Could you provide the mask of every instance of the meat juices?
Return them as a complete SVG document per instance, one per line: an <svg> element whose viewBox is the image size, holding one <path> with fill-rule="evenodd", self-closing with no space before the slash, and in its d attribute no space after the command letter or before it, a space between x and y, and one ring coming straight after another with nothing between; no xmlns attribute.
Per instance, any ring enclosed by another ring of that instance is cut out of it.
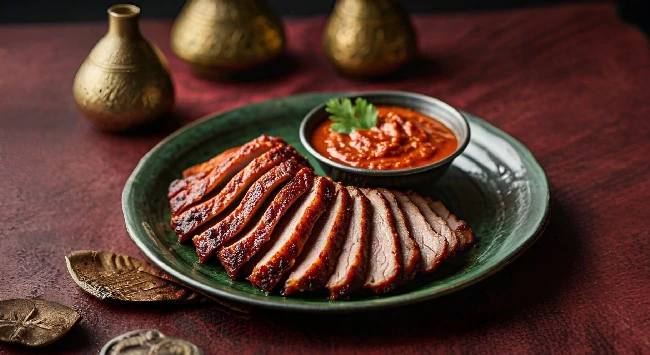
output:
<svg viewBox="0 0 650 355"><path fill-rule="evenodd" d="M259 223L250 231L241 238L221 248L218 253L219 259L229 275L234 280L239 276L241 268L250 260L255 256L270 238L276 226L280 220L300 197L303 195L312 187L315 175L312 169L308 168L303 168L298 172L294 178L290 181L280 190L264 213Z"/></svg>
<svg viewBox="0 0 650 355"><path fill-rule="evenodd" d="M344 236L342 250L336 262L332 273L325 286L329 291L331 300L346 296L361 287L365 281L366 274L368 267L369 242L370 221L372 213L370 202L361 192L357 187L345 187L352 198L352 206L349 224Z"/></svg>
<svg viewBox="0 0 650 355"><path fill-rule="evenodd" d="M252 284L268 294L272 291L287 271L292 268L296 259L301 252L305 243L310 236L313 226L326 209L328 205L333 198L335 189L333 184L328 178L316 177L312 188L302 201L283 217L281 223L274 232L271 238L271 243L266 252L255 266L248 279Z"/></svg>
<svg viewBox="0 0 650 355"><path fill-rule="evenodd" d="M420 271L424 273L430 273L436 270L446 255L447 246L448 244L445 238L438 234L431 226L419 210L404 193L396 191L392 191L399 205L407 219L413 236L420 249L421 262L420 263Z"/></svg>
<svg viewBox="0 0 650 355"><path fill-rule="evenodd" d="M385 293L390 291L397 286L402 271L401 264L401 256L399 246L399 238L395 229L394 219L391 213L384 197L376 189L361 189L362 193L369 199L372 207L372 213L370 233L370 246L369 267L365 282L363 287L377 293Z"/></svg>
<svg viewBox="0 0 650 355"><path fill-rule="evenodd" d="M394 195L388 190L381 188L377 188L377 189L387 201L390 211L394 218L396 231L399 237L402 263L403 277L402 282L407 282L413 279L419 270L420 256L420 250L412 235L409 222L406 218L404 213L398 204Z"/></svg>
<svg viewBox="0 0 650 355"><path fill-rule="evenodd" d="M285 283L283 294L290 295L299 292L312 291L323 287L332 272L341 250L343 239L348 228L352 206L351 198L346 188L340 184L336 184L336 196L334 200L320 218L314 228L300 256L297 260L293 269Z"/></svg>

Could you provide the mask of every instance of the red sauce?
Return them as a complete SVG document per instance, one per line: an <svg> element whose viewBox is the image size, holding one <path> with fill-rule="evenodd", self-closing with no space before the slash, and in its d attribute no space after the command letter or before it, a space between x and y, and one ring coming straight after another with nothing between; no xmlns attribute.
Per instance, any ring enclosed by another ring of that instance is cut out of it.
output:
<svg viewBox="0 0 650 355"><path fill-rule="evenodd" d="M311 137L311 143L318 152L329 159L349 166L367 169L382 170L396 170L412 168L426 165L444 159L455 151L458 145L456 136L449 128L435 119L418 112L406 108L378 106L377 126L368 130L356 130L349 134L341 134L330 130L331 120L326 120L317 127Z"/></svg>

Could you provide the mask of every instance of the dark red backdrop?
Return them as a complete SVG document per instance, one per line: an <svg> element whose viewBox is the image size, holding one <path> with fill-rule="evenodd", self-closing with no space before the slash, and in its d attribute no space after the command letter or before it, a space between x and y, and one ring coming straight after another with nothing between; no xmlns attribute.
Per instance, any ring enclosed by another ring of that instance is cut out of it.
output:
<svg viewBox="0 0 650 355"><path fill-rule="evenodd" d="M61 302L75 308L83 318L71 333L49 349L53 353L91 354L116 335L138 328L157 328L167 334L191 340L210 354L227 353L399 352L482 353L641 353L650 351L650 235L648 229L650 190L650 52L647 41L638 30L617 20L613 6L602 4L462 15L420 16L415 19L424 58L419 70L411 70L398 79L370 83L343 79L325 61L319 46L324 19L287 20L290 60L289 70L276 79L259 82L211 83L192 78L184 64L170 53L168 41L171 22L145 22L142 31L167 54L177 87L177 105L172 115L149 128L128 136L112 136L97 132L79 115L71 96L71 84L78 66L105 29L105 24L6 26L0 28L0 299L31 297ZM553 188L553 206L549 226L535 246L502 272L475 286L428 303L383 312L341 316L322 316L262 311L243 317L222 310L219 306L199 307L124 304L98 301L77 288L67 273L63 256L76 249L99 249L144 258L125 232L120 202L122 186L140 158L163 137L180 126L208 113L275 97L310 91L398 89L433 95L487 119L527 144L547 171ZM0 354L19 354L21 349L0 344Z"/></svg>

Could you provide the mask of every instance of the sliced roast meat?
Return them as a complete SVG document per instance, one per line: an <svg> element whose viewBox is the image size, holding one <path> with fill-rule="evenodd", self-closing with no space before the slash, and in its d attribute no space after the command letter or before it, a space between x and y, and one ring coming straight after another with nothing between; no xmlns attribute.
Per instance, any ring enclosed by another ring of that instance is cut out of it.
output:
<svg viewBox="0 0 650 355"><path fill-rule="evenodd" d="M176 216L172 217L171 226L182 242L188 239L196 228L218 215L226 208L235 201L256 181L264 174L274 167L291 158L301 156L291 147L287 145L274 148L249 163L245 168L235 175L219 193L206 201L196 205Z"/></svg>
<svg viewBox="0 0 650 355"><path fill-rule="evenodd" d="M170 185L168 193L168 198L170 199L180 192L188 187L192 182L203 178L214 169L218 167L221 163L233 154L237 152L242 147L234 147L227 150L208 161L191 167L183 171L183 179L179 179L172 182ZM285 145L287 144L282 138L273 136L262 135L246 144L255 143Z"/></svg>
<svg viewBox="0 0 650 355"><path fill-rule="evenodd" d="M386 200L379 191L372 189L360 189L369 200L373 209L371 221L369 267L364 286L364 287L376 293L383 293L391 291L399 283L401 271L401 257L399 239L395 227L394 219L389 208Z"/></svg>
<svg viewBox="0 0 650 355"><path fill-rule="evenodd" d="M375 189L380 192L387 202L391 213L394 219L396 232L399 237L402 263L402 282L407 282L413 279L419 270L420 256L420 250L411 232L409 221L407 220L403 211L399 206L395 196L388 190L381 188Z"/></svg>
<svg viewBox="0 0 650 355"><path fill-rule="evenodd" d="M316 177L309 193L302 197L297 205L292 207L288 214L283 217L280 224L271 237L271 242L265 249L266 253L261 258L247 278L252 284L268 294L275 288L285 273L291 269L302 250L305 243L311 234L313 226L323 213L334 196L334 185L330 180L322 177Z"/></svg>
<svg viewBox="0 0 650 355"><path fill-rule="evenodd" d="M186 177L172 181L168 189L168 195L167 195L170 200L180 192L187 188L188 185L195 181L202 179L206 176L206 172L198 172L197 174Z"/></svg>
<svg viewBox="0 0 650 355"><path fill-rule="evenodd" d="M298 292L313 291L324 287L340 254L343 240L348 227L352 205L351 198L345 187L340 184L336 184L336 191L334 200L316 223L303 251L296 261L295 265L285 283L283 294L290 295Z"/></svg>
<svg viewBox="0 0 650 355"><path fill-rule="evenodd" d="M183 171L183 178L186 178L190 176L195 175L202 172L206 173L215 168L219 164L223 161L234 152L238 150L241 147L234 147L227 150L206 162L190 167Z"/></svg>
<svg viewBox="0 0 650 355"><path fill-rule="evenodd" d="M368 261L370 222L372 212L369 200L361 192L357 187L345 187L352 199L352 208L350 212L350 221L343 237L342 251L336 260L332 274L329 277L326 286L330 293L330 299L335 299L346 296L357 289L362 286L365 281Z"/></svg>
<svg viewBox="0 0 650 355"><path fill-rule="evenodd" d="M238 147L234 147L227 150L208 161L191 167L187 169L183 172L183 178L175 180L170 184L168 192L168 197L170 200L179 193L184 190L195 181L205 178L208 174L228 158L241 150L242 146ZM287 145L285 141L282 138L273 136L261 135L261 136L245 144L248 145L263 144L278 145Z"/></svg>
<svg viewBox="0 0 650 355"><path fill-rule="evenodd" d="M332 300L349 295L360 287L379 294L389 292L401 283L410 281L418 272L429 273L437 269L443 260L454 255L455 251L465 249L474 243L474 234L467 224L449 211L442 202L423 197L411 192L405 193L383 189L362 189L333 183L330 179L316 176L306 159L279 137L262 136L239 147L232 148L205 162L183 170L183 178L171 183L168 192L172 214L171 226L182 242L191 236L201 262L206 262L217 250L219 259L231 278L245 277L254 285L268 294L279 287L284 295L327 288Z"/></svg>
<svg viewBox="0 0 650 355"><path fill-rule="evenodd" d="M474 234L465 221L459 219L447 209L445 205L440 201L435 201L427 197L426 199L431 209L438 215L445 220L450 228L459 239L459 249L463 250L470 246L474 243Z"/></svg>
<svg viewBox="0 0 650 355"><path fill-rule="evenodd" d="M411 233L419 247L421 259L420 262L420 270L425 273L430 273L436 270L446 255L447 243L446 239L436 232L427 221L420 211L403 192L392 191L400 207L409 223Z"/></svg>
<svg viewBox="0 0 650 355"><path fill-rule="evenodd" d="M212 170L203 177L198 179L191 177L192 181L183 189L170 199L171 214L176 215L200 200L219 186L223 185L253 160L277 146L287 144L277 140L255 140L241 146L238 150L232 153Z"/></svg>
<svg viewBox="0 0 650 355"><path fill-rule="evenodd" d="M219 259L229 275L234 280L239 276L240 270L264 245L269 239L279 221L287 212L294 203L311 188L315 177L313 170L309 168L303 168L284 186L280 190L262 216L260 221L249 231L241 238L221 248L218 252Z"/></svg>
<svg viewBox="0 0 650 355"><path fill-rule="evenodd" d="M431 226L433 230L445 238L448 244L445 258L453 256L458 246L459 242L457 237L449 227L446 221L436 214L430 207L425 199L421 196L413 192L407 192L408 197L417 207Z"/></svg>
<svg viewBox="0 0 650 355"><path fill-rule="evenodd" d="M291 159L275 167L258 179L249 189L239 205L235 210L222 220L201 234L194 237L193 241L201 262L207 261L216 249L242 231L243 229L268 197L272 195L275 189L295 175L303 166L298 163L293 157Z"/></svg>

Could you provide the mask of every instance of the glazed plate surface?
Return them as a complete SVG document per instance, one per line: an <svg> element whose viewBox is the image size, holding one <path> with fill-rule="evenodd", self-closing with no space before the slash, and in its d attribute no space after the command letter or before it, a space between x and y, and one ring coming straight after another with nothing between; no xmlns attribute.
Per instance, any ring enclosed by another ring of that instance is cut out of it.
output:
<svg viewBox="0 0 650 355"><path fill-rule="evenodd" d="M232 281L217 260L200 265L191 241L180 245L169 226L170 212L166 195L169 183L180 176L185 168L204 161L231 147L240 145L262 134L281 136L309 159L314 167L319 166L299 142L298 130L301 120L311 109L337 94L333 92L293 96L254 104L217 114L189 125L169 136L143 157L127 182L122 197L122 205L128 231L133 240L149 259L179 281L210 295L259 307L298 311L339 313L393 307L422 301L446 294L475 283L503 268L534 243L544 228L548 214L550 194L546 175L531 153L520 143L502 131L476 116L463 112L470 122L471 140L465 152L456 159L447 174L426 194L442 199L451 211L469 223L476 235L476 244L430 276L417 278L406 286L384 296L357 294L349 300L329 301L325 294L306 294L288 298L275 294L267 296L245 280Z"/></svg>

